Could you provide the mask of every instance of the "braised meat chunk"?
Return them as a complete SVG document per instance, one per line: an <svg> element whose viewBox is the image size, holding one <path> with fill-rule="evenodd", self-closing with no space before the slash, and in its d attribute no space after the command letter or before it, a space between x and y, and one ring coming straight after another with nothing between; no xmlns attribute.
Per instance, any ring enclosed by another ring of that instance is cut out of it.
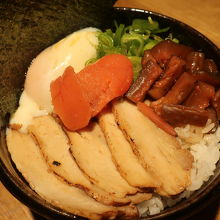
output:
<svg viewBox="0 0 220 220"><path fill-rule="evenodd" d="M148 93L152 98L157 99L161 98L163 96L168 92L171 87L184 71L185 69L185 61L182 59L176 56L172 56L167 65L165 69L165 71L162 77L157 81L155 83Z"/></svg>
<svg viewBox="0 0 220 220"><path fill-rule="evenodd" d="M175 127L180 127L184 125L189 124L199 126L205 126L208 119L208 112L205 110L199 110L191 107L187 107L182 105L166 104L163 104L161 108L161 117L165 120L170 124Z"/></svg>
<svg viewBox="0 0 220 220"><path fill-rule="evenodd" d="M159 43L154 47L151 49L151 53L160 65L162 67L166 66L165 65L169 60L172 56L176 56L180 57L185 60L188 54L194 50L190 47L180 44L175 43L172 41L168 40L164 40Z"/></svg>
<svg viewBox="0 0 220 220"><path fill-rule="evenodd" d="M204 82L198 81L197 84L192 92L187 99L187 100L182 104L189 107L193 107L199 109L204 109L208 107L210 103L213 99L215 95L215 88L211 85Z"/></svg>
<svg viewBox="0 0 220 220"><path fill-rule="evenodd" d="M162 72L162 70L159 66L158 64L151 60L149 60L144 67L141 72L137 79L132 85L128 91L126 95L127 98L132 101L136 103L144 100L146 94L152 85L160 76Z"/></svg>
<svg viewBox="0 0 220 220"><path fill-rule="evenodd" d="M190 74L186 72L184 73L183 73L166 95L156 101L152 102L151 105L158 114L160 114L161 106L164 104L181 104L187 97L191 92L194 87L194 85L196 81L191 74Z"/></svg>
<svg viewBox="0 0 220 220"><path fill-rule="evenodd" d="M216 91L215 96L212 102L212 104L216 111L218 116L219 121L220 119L220 87L217 92Z"/></svg>
<svg viewBox="0 0 220 220"><path fill-rule="evenodd" d="M186 70L189 72L193 72L201 70L203 70L205 57L204 53L200 52L192 52L190 53L189 53L186 59Z"/></svg>

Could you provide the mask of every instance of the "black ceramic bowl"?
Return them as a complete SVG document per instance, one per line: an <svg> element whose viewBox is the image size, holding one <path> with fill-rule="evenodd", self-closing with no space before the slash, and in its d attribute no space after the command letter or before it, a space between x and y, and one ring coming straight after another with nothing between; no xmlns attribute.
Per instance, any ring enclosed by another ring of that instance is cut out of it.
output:
<svg viewBox="0 0 220 220"><path fill-rule="evenodd" d="M29 27L29 29L24 30L22 26L24 24L16 23L16 18L12 21L18 28L17 33L22 30L22 34L27 36L28 41L32 36L31 43L23 47L24 55L20 52L20 57L16 60L21 67L20 71L17 71L18 66L12 64L13 59L9 60L8 65L1 65L4 67L1 71L1 84L2 86L0 95L1 109L1 134L0 157L0 178L2 182L13 195L38 214L50 219L82 219L57 208L46 202L31 189L16 169L7 150L5 139L5 128L7 125L9 114L16 110L18 98L24 82L24 75L30 62L39 51L76 29L74 25L69 25L68 29L62 28L61 31L54 30L54 37L48 39L47 32L52 31L48 28L47 30L47 23L45 23L44 34L45 32L45 39L35 41L33 35L28 33L31 31L36 33L43 28L30 24L36 20L39 15L34 14L25 22ZM160 23L161 27L170 27L170 32L184 44L191 46L197 50L205 52L207 58L211 58L214 59L220 70L220 51L210 40L192 28L172 18L156 13L137 9L119 8L115 8L111 15L109 20L97 26L101 28L111 27L113 19L117 20L120 23L129 24L133 18L147 18L149 15ZM189 199L183 201L171 208L167 209L156 215L150 216L145 219L159 219L163 218L172 219L183 219L204 207L208 202L212 202L219 197L220 169L220 163L218 163L215 173L203 186L200 190L196 191ZM18 44L16 40L11 44L15 47L14 51L10 51L12 55L18 52L19 48L23 44ZM54 19L59 20L59 15L49 18L50 23ZM66 13L67 19L69 15L64 7L60 13ZM8 57L3 53L0 56L7 61ZM83 28L87 24L83 24L77 27ZM13 38L13 33L10 33L9 37ZM52 26L55 30L58 27ZM45 40L45 44L41 43ZM16 54L13 58L16 59ZM29 50L33 51L28 53ZM6 29L5 31L10 31ZM3 59L3 64L5 64Z"/></svg>

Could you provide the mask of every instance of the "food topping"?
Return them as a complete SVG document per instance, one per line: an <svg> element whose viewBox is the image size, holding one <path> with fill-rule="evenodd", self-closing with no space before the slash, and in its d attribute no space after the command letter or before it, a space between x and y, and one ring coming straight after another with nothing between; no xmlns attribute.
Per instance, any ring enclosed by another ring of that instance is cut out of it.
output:
<svg viewBox="0 0 220 220"><path fill-rule="evenodd" d="M141 59L143 55L146 50L150 50L152 48L160 42L164 40L158 34L169 31L169 27L161 28L159 26L159 22L155 21L150 17L147 19L133 19L131 26L126 26L123 24L118 25L115 21L116 30L114 31L108 29L104 32L99 32L98 37L99 43L97 49L97 56L89 60L86 64L92 63L104 56L110 54L119 53L125 55L129 58L133 65L134 73L134 81L139 74L141 70ZM178 42L177 38L173 38L172 34L170 34L164 39L169 39L171 41Z"/></svg>
<svg viewBox="0 0 220 220"><path fill-rule="evenodd" d="M139 110L152 121L160 128L165 131L169 134L174 136L178 135L177 134L172 126L170 125L165 121L158 115L153 111L153 109L148 106L144 103L140 102L137 103L138 110Z"/></svg>
<svg viewBox="0 0 220 220"><path fill-rule="evenodd" d="M214 98L215 92L215 88L211 85L204 82L198 81L197 84L192 92L187 99L183 104L184 105L189 107L193 107L197 109L204 109L208 107L210 103L210 101Z"/></svg>
<svg viewBox="0 0 220 220"><path fill-rule="evenodd" d="M215 133L219 125L219 123L218 116L216 111L213 107L209 107L206 109L208 113L208 117L210 121L213 126L212 127L207 133Z"/></svg>
<svg viewBox="0 0 220 220"><path fill-rule="evenodd" d="M218 71L217 67L214 61L215 60L209 59L205 59L204 62L204 71L209 73L216 74Z"/></svg>
<svg viewBox="0 0 220 220"><path fill-rule="evenodd" d="M125 179L121 176L113 162L111 154L109 150L103 134L98 124L95 122L90 124L87 128L83 129L78 132L66 132L69 138L71 143L71 151L78 165L83 172L90 180L93 184L104 190L109 193L114 195L119 198L123 198L127 195L131 195L137 193L138 189L129 185Z"/></svg>
<svg viewBox="0 0 220 220"><path fill-rule="evenodd" d="M188 55L186 59L186 70L190 72L195 72L201 70L203 70L205 56L204 53L198 52L192 52L189 54Z"/></svg>
<svg viewBox="0 0 220 220"><path fill-rule="evenodd" d="M141 61L142 68L144 68L145 65L146 67L147 62L150 60L156 63L157 62L155 58L152 56L151 51L152 50L145 50Z"/></svg>
<svg viewBox="0 0 220 220"><path fill-rule="evenodd" d="M205 82L217 87L218 86L219 88L220 84L220 77L217 75L213 75L202 70L203 71L198 71L192 74L195 79L201 81Z"/></svg>
<svg viewBox="0 0 220 220"><path fill-rule="evenodd" d="M51 170L57 175L68 182L72 186L82 189L85 189L86 194L91 197L100 202L106 205L127 205L130 201L127 197L121 198L115 196L115 195L101 189L96 186L89 181L81 170L76 162L73 158L69 151L70 150L70 146L68 138L62 127L52 116L47 115L35 118L31 124L28 129L30 133L34 136L37 141L42 152L48 163Z"/></svg>
<svg viewBox="0 0 220 220"><path fill-rule="evenodd" d="M215 62L211 59L206 59L204 53L195 51L191 48L180 44L175 43L169 40L166 40L159 43L151 49L145 51L142 60L142 70L136 81L132 85L126 95L127 98L135 103L146 101L148 99L150 102L150 107L159 115L174 127L188 124L200 126L205 126L208 118L215 124L216 122L215 115L211 109L212 114L208 109L212 104L219 118L220 101L219 100L219 92L214 91L220 86L220 78L218 75L218 70ZM182 119L188 115L192 115L192 117L185 120ZM172 114L174 113L177 120L172 119ZM160 65L160 71L155 71L158 70ZM148 68L151 67L157 67L158 68ZM201 122L197 121L201 118Z"/></svg>
<svg viewBox="0 0 220 220"><path fill-rule="evenodd" d="M86 94L82 89L74 71L72 67L67 67L63 75L59 77L51 83L51 90L52 102L54 106L54 111L60 118L64 124L68 129L73 130L81 128L87 126L91 117L91 112L89 104L86 98Z"/></svg>
<svg viewBox="0 0 220 220"><path fill-rule="evenodd" d="M141 72L139 76L135 82L132 85L126 95L127 98L136 103L144 100L146 94L152 85L157 79L161 74L162 71L158 64L151 60L149 60L144 67Z"/></svg>
<svg viewBox="0 0 220 220"><path fill-rule="evenodd" d="M77 74L75 74L73 68L69 67L65 70L64 74L51 83L51 95L55 113L59 116L66 127L71 130L76 130L87 126L91 118L100 112L105 105L113 99L124 94L127 91L131 84L133 76L132 65L128 58L119 54L112 54L104 57L95 63L86 67Z"/></svg>
<svg viewBox="0 0 220 220"><path fill-rule="evenodd" d="M190 124L198 126L205 126L208 118L208 112L205 110L199 110L191 107L187 107L182 105L168 104L163 104L160 110L161 116L161 117L170 124L175 127L184 126L182 125Z"/></svg>
<svg viewBox="0 0 220 220"><path fill-rule="evenodd" d="M151 53L157 61L162 67L164 67L171 57L175 55L176 56L178 56L184 59L186 59L187 56L193 49L184 45L180 44L178 44L170 40L164 40L166 41L162 41L156 45L156 46L151 49Z"/></svg>
<svg viewBox="0 0 220 220"><path fill-rule="evenodd" d="M217 92L215 94L214 98L212 102L212 104L216 111L218 116L219 121L220 119L220 87Z"/></svg>
<svg viewBox="0 0 220 220"><path fill-rule="evenodd" d="M151 106L153 107L158 114L160 114L160 109L163 104L181 104L186 98L189 95L193 88L196 80L189 74L186 72L184 72L176 82L172 88L170 89L166 95L156 101L152 102Z"/></svg>
<svg viewBox="0 0 220 220"><path fill-rule="evenodd" d="M161 129L147 117L142 114L138 109L136 105L129 102L125 100L121 100L113 103L113 112L115 116L117 123L124 133L139 161L146 170L149 171L152 176L162 185L155 190L162 195L174 195L181 192L182 190L190 184L190 171L192 164L193 159L190 153L186 150L181 149L180 145L176 138L168 134Z"/></svg>
<svg viewBox="0 0 220 220"><path fill-rule="evenodd" d="M101 111L104 106L113 99L124 94L128 90L131 85L133 77L132 63L130 61L126 56L119 54L110 54L105 56L99 60L95 63L87 66L77 74L77 78L79 81L82 89L85 93L88 99L91 111L92 116L94 116Z"/></svg>
<svg viewBox="0 0 220 220"><path fill-rule="evenodd" d="M157 99L158 99L165 95L169 90L175 82L183 72L185 68L185 61L177 56L172 56L170 60L169 60L165 69L165 71L161 78L157 81L155 83L149 91L148 93L152 98Z"/></svg>
<svg viewBox="0 0 220 220"><path fill-rule="evenodd" d="M109 149L113 158L113 160L119 171L122 177L124 177L131 186L138 187L143 190L149 188L154 189L159 186L157 182L149 172L142 167L135 155L130 144L127 140L123 132L116 123L114 115L110 108L102 112L99 118L99 124L105 136L105 138L108 144Z"/></svg>

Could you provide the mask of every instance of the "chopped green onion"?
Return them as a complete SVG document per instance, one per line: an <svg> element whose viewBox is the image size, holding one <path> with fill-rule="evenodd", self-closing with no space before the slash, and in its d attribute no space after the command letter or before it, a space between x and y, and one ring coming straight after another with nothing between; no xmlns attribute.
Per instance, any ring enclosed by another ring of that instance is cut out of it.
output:
<svg viewBox="0 0 220 220"><path fill-rule="evenodd" d="M108 29L105 31L106 33L107 34L111 37L113 38L113 33L111 29Z"/></svg>
<svg viewBox="0 0 220 220"><path fill-rule="evenodd" d="M143 53L145 50L149 50L152 49L155 45L159 43L159 41L150 39L147 44L146 43L143 49Z"/></svg>
<svg viewBox="0 0 220 220"><path fill-rule="evenodd" d="M87 60L85 64L85 66L89 65L97 61L97 58L92 58L88 60Z"/></svg>
<svg viewBox="0 0 220 220"><path fill-rule="evenodd" d="M120 24L118 28L116 30L114 37L114 46L119 46L120 45L121 37L122 37L125 25L124 24Z"/></svg>
<svg viewBox="0 0 220 220"><path fill-rule="evenodd" d="M100 43L101 43L103 47L113 47L114 42L113 41L112 37L111 37L106 33L102 33L98 35L98 39Z"/></svg>
<svg viewBox="0 0 220 220"><path fill-rule="evenodd" d="M111 29L107 29L107 30L98 34L98 40L99 42L96 50L97 54L96 58L92 58L86 62L86 65L93 63L98 59L99 59L107 54L119 53L129 57L133 65L134 75L134 79L136 79L138 75L142 68L141 61L143 54L145 50L149 50L161 41L164 40L159 34L169 31L169 27L161 28L160 29L158 21L154 21L149 15L148 19L133 19L131 25L127 26L123 24L118 24L115 20L114 22L116 29L114 33ZM165 39L173 40L171 41L178 43L178 39L174 38L171 33Z"/></svg>
<svg viewBox="0 0 220 220"><path fill-rule="evenodd" d="M121 45L126 45L124 44L129 45L127 46L131 48L127 51L129 51L132 53L127 55L131 55L140 56L144 45L144 41L141 35L139 34L130 34L126 33L122 36L121 41Z"/></svg>
<svg viewBox="0 0 220 220"><path fill-rule="evenodd" d="M177 38L173 38L173 36L171 32L166 39L165 37L165 40L171 40L176 43L179 43L179 40Z"/></svg>

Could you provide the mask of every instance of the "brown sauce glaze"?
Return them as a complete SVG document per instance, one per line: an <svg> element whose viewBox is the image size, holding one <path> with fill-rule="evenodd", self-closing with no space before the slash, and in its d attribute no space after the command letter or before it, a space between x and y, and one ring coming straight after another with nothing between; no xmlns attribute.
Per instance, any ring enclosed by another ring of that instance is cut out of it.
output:
<svg viewBox="0 0 220 220"><path fill-rule="evenodd" d="M185 125L188 124L199 126L205 126L208 119L208 112L205 110L200 110L190 107L185 107L187 106L168 104L164 104L161 108L161 114L162 118L170 124L175 127L180 127Z"/></svg>
<svg viewBox="0 0 220 220"><path fill-rule="evenodd" d="M181 44L173 43L175 42L168 40L164 40L166 41L162 41L156 45L156 46L151 49L151 53L160 65L162 67L166 66L165 65L172 56L178 56L184 59L186 59L187 55L194 50L190 47Z"/></svg>
<svg viewBox="0 0 220 220"><path fill-rule="evenodd" d="M204 109L208 107L212 99L214 98L215 94L215 90L214 86L211 85L204 82L198 81L194 89L187 99L183 104L184 105L189 107L193 107L197 109Z"/></svg>
<svg viewBox="0 0 220 220"><path fill-rule="evenodd" d="M203 70L205 57L204 53L200 52L194 52L196 51L189 53L186 59L186 70L189 72L193 72L201 70Z"/></svg>
<svg viewBox="0 0 220 220"><path fill-rule="evenodd" d="M168 63L167 64L165 71L163 75L153 86L149 91L148 93L152 98L157 99L158 99L165 95L175 82L178 77L182 74L185 69L185 61L182 59L176 56L172 56Z"/></svg>
<svg viewBox="0 0 220 220"><path fill-rule="evenodd" d="M152 85L160 76L162 72L162 70L159 65L151 60L149 60L146 64L144 68L142 70L139 76L135 82L132 85L128 91L126 95L127 98L132 101L136 103L144 100L146 94Z"/></svg>
<svg viewBox="0 0 220 220"><path fill-rule="evenodd" d="M156 101L152 102L151 105L158 114L159 114L160 108L161 105L166 104L179 104L183 103L183 102L191 92L194 87L194 85L196 81L192 76L192 75L186 72L184 72L169 91L166 95Z"/></svg>

